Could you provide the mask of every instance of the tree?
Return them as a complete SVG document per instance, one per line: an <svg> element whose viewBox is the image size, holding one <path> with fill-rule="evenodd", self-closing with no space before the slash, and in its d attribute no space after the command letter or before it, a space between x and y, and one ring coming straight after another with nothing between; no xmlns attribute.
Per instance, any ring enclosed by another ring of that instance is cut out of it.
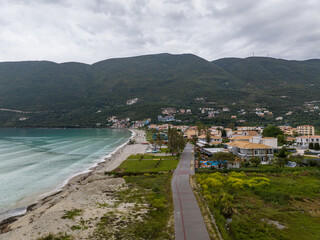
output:
<svg viewBox="0 0 320 240"><path fill-rule="evenodd" d="M173 156L174 154L178 155L181 154L181 153L185 146L185 141L183 137L183 134L179 132L175 129L169 128L168 131L168 148L170 152Z"/></svg>
<svg viewBox="0 0 320 240"><path fill-rule="evenodd" d="M161 147L163 143L163 139L162 138L161 133L158 133L156 137L156 143L160 148L161 151Z"/></svg>
<svg viewBox="0 0 320 240"><path fill-rule="evenodd" d="M197 121L196 124L199 134L201 134L202 131L205 130L205 126L201 121Z"/></svg>
<svg viewBox="0 0 320 240"><path fill-rule="evenodd" d="M221 136L222 138L226 138L227 136L226 130L224 128L221 132Z"/></svg>
<svg viewBox="0 0 320 240"><path fill-rule="evenodd" d="M277 157L275 159L275 164L280 167L283 167L287 164L288 160L289 159Z"/></svg>
<svg viewBox="0 0 320 240"><path fill-rule="evenodd" d="M211 141L211 136L209 132L209 130L206 135L206 141L208 145Z"/></svg>
<svg viewBox="0 0 320 240"><path fill-rule="evenodd" d="M253 166L253 167L257 167L261 162L261 158L256 156L257 157L253 157L250 161Z"/></svg>
<svg viewBox="0 0 320 240"><path fill-rule="evenodd" d="M309 143L309 149L314 149L314 144L313 143Z"/></svg>
<svg viewBox="0 0 320 240"><path fill-rule="evenodd" d="M298 167L302 167L304 165L303 161L304 159L303 155L290 155L289 157L289 161L294 162L296 163Z"/></svg>
<svg viewBox="0 0 320 240"><path fill-rule="evenodd" d="M218 162L218 168L221 168L225 162L230 162L234 161L235 156L231 153L220 152L213 154L212 158L214 158L212 159Z"/></svg>
<svg viewBox="0 0 320 240"><path fill-rule="evenodd" d="M227 126L227 127L233 129L231 130L235 130L235 124L233 123L229 123Z"/></svg>
<svg viewBox="0 0 320 240"><path fill-rule="evenodd" d="M153 138L151 139L149 140L151 141L149 141L152 146L156 145L155 144L155 142Z"/></svg>
<svg viewBox="0 0 320 240"><path fill-rule="evenodd" d="M268 125L263 131L262 135L265 137L278 137L278 135L282 135L284 134L282 130L281 129L277 127L272 125Z"/></svg>
<svg viewBox="0 0 320 240"><path fill-rule="evenodd" d="M193 134L192 139L191 141L193 145L197 145L196 144L198 141L198 136L194 135Z"/></svg>
<svg viewBox="0 0 320 240"><path fill-rule="evenodd" d="M319 143L315 143L314 146L314 150L320 150L320 146Z"/></svg>
<svg viewBox="0 0 320 240"><path fill-rule="evenodd" d="M287 157L289 154L286 147L282 147L277 155L277 157L282 158L287 158Z"/></svg>
<svg viewBox="0 0 320 240"><path fill-rule="evenodd" d="M282 133L282 136L280 133L277 137L278 141L278 144L281 145L287 144L285 137Z"/></svg>

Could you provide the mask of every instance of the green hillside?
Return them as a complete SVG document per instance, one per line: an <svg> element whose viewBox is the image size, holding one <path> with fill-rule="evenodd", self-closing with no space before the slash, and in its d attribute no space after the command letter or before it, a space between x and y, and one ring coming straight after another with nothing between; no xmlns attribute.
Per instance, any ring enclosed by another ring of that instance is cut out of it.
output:
<svg viewBox="0 0 320 240"><path fill-rule="evenodd" d="M244 108L265 107L277 113L281 114L291 108L301 107L307 101L319 100L320 80L320 60L296 61L290 61L278 59L253 57L244 59L232 58L222 59L210 62L192 54L173 55L169 54L157 54L144 56L106 60L90 65L79 63L66 63L60 64L44 61L20 62L8 62L0 63L0 108L14 109L33 112L29 114L0 111L0 126L92 126L99 122L105 122L107 117L113 115L128 116L134 119L144 118L149 116L154 118L161 113L161 107L178 107L191 108L195 110L202 106L208 106L207 102L214 102L213 108L236 106L233 108ZM126 106L126 100L139 97L139 102L131 106ZM198 96L205 98L205 103L194 101ZM28 121L18 121L20 117L28 117ZM99 109L102 113L96 114ZM197 118L196 115L188 118Z"/></svg>

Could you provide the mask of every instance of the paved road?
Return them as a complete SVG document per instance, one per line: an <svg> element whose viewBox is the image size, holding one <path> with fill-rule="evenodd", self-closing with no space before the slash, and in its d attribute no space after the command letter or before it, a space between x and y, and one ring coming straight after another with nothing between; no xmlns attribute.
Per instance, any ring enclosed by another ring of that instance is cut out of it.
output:
<svg viewBox="0 0 320 240"><path fill-rule="evenodd" d="M189 177L191 172L190 167L191 160L193 160L193 152L192 154L193 146L188 144L182 154L180 162L175 172L171 183L172 185L172 189L174 205L175 227L175 234L176 240L210 240L207 230L199 207L190 185L189 181Z"/></svg>

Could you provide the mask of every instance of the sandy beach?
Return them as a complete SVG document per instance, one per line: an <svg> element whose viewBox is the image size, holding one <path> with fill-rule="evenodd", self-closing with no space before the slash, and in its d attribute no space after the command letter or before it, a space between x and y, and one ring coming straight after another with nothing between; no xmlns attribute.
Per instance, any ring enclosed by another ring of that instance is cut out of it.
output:
<svg viewBox="0 0 320 240"><path fill-rule="evenodd" d="M28 207L27 213L22 216L8 219L0 224L0 240L31 240L46 236L50 233L55 234L63 233L72 235L77 239L88 239L92 235L96 222L109 210L104 206L113 206L115 203L115 195L118 190L123 188L125 182L123 178L115 178L104 174L107 171L111 171L118 167L126 158L132 154L145 153L147 145L141 144L146 141L144 131L134 130L135 134L133 137L135 144L126 144L103 162L99 163L96 167L92 168L90 172L79 175L73 178L59 191L47 197ZM71 211L75 209L80 209L83 211L78 220L86 223L86 227L79 231L71 230L74 223L73 219L64 217L68 211ZM120 204L117 208L118 212L126 213L132 206L124 204Z"/></svg>

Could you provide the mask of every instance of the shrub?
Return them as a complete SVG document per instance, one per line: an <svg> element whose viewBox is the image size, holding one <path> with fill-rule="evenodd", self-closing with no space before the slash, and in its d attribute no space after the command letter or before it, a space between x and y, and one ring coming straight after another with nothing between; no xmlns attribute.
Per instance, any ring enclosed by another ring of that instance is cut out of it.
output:
<svg viewBox="0 0 320 240"><path fill-rule="evenodd" d="M265 177L255 177L251 179L246 181L247 185L250 187L254 188L261 187L265 187L270 185L270 179L269 179Z"/></svg>
<svg viewBox="0 0 320 240"><path fill-rule="evenodd" d="M246 177L246 174L242 171L240 172L232 172L228 175L230 176L238 178L242 178Z"/></svg>
<svg viewBox="0 0 320 240"><path fill-rule="evenodd" d="M210 188L212 188L219 189L221 186L222 188L223 183L220 181L214 178L208 178L205 180L205 184Z"/></svg>
<svg viewBox="0 0 320 240"><path fill-rule="evenodd" d="M238 189L244 189L245 181L239 178L231 177L229 177L227 181L227 184L233 188Z"/></svg>
<svg viewBox="0 0 320 240"><path fill-rule="evenodd" d="M220 201L221 210L222 214L226 217L230 217L233 213L234 212L233 205L232 200L233 202L233 198L230 194L226 193L223 193L221 198Z"/></svg>
<svg viewBox="0 0 320 240"><path fill-rule="evenodd" d="M309 143L309 149L313 149L314 148L314 144L313 143Z"/></svg>
<svg viewBox="0 0 320 240"><path fill-rule="evenodd" d="M162 198L153 198L150 200L151 206L156 208L158 209L162 209L166 207L166 203L167 203L165 198L161 197Z"/></svg>

